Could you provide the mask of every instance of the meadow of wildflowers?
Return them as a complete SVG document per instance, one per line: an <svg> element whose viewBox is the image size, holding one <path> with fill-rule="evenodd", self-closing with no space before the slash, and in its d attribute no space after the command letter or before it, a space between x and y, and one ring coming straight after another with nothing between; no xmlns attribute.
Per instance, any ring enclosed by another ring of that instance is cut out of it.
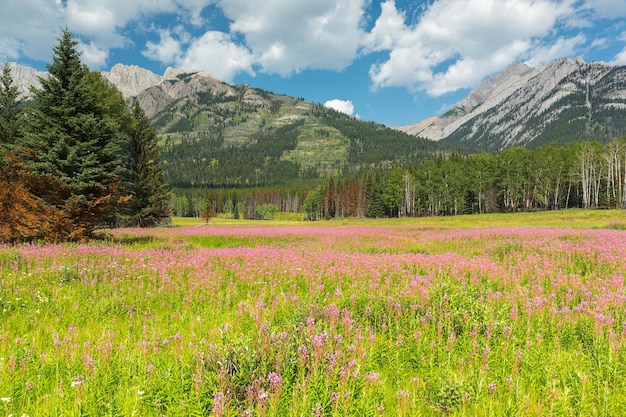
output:
<svg viewBox="0 0 626 417"><path fill-rule="evenodd" d="M0 415L153 416L439 416L620 415L626 408L626 231L603 229L493 228L459 229L403 225L243 226L182 227L152 230L116 230L112 242L83 245L25 245L0 248Z"/></svg>

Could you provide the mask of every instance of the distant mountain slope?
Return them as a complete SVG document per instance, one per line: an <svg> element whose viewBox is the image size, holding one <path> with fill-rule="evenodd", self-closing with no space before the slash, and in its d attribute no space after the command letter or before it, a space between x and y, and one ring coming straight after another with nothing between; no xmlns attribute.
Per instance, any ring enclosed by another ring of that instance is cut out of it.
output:
<svg viewBox="0 0 626 417"><path fill-rule="evenodd" d="M599 62L588 64L580 59L558 59L547 65L533 69L521 63L513 64L500 74L481 83L463 100L455 105L443 116L399 129L411 134L444 142L494 150L500 150L510 146L532 147L550 143L568 143L584 140L597 140L603 142L626 135L626 67L618 67Z"/></svg>
<svg viewBox="0 0 626 417"><path fill-rule="evenodd" d="M242 185L277 183L300 178L309 179L356 172L362 169L377 167L385 168L405 163L412 163L451 151L453 147L408 135L378 124L357 120L317 104L309 103L297 98L275 94L245 85L230 85L200 73L181 73L176 77L142 91L136 98L151 117L155 128L161 133L163 156L171 177L178 185L219 184Z"/></svg>
<svg viewBox="0 0 626 417"><path fill-rule="evenodd" d="M159 134L162 157L170 182L175 186L240 186L284 183L296 179L313 179L355 173L363 169L379 168L386 169L402 164L410 164L451 152L462 152L455 146L415 137L380 124L358 120L320 105L306 102L302 99L276 94L244 85L230 85L199 71L190 72L168 69L162 77L140 67L119 65L102 74L132 101L138 101Z"/></svg>

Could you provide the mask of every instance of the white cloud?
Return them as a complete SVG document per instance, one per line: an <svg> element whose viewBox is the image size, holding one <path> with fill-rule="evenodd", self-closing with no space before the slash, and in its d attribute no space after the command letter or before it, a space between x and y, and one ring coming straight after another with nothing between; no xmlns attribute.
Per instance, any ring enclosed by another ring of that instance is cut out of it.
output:
<svg viewBox="0 0 626 417"><path fill-rule="evenodd" d="M607 30L596 36L589 29L601 22L606 27L616 19L626 17L626 0L444 0L417 2L404 2L406 9L400 10L393 0L382 0L380 16L366 16L375 0L263 0L21 0L4 2L0 16L0 60L18 60L23 57L44 61L49 61L61 27L67 26L82 41L83 59L92 67L104 66L113 48L139 47L145 57L164 64L204 70L229 82L240 72L288 75L309 69L342 71L360 57L374 52L389 54L369 69L373 89L396 87L438 95L473 86L484 78L501 70L514 61L522 60L535 65L557 57L574 55L584 47L599 48L603 39L614 45L615 39ZM216 32L206 12L208 6L219 9L228 20L229 26L224 32ZM128 35L146 29L160 37L143 45L135 45ZM625 51L615 56L614 63L623 63ZM365 29L368 18L375 24L368 34ZM572 29L586 34L572 34ZM166 13L169 23L162 19Z"/></svg>
<svg viewBox="0 0 626 417"><path fill-rule="evenodd" d="M118 22L114 10L107 8L105 4L99 5L91 5L88 3L80 3L75 0L69 0L65 10L68 25L72 30L85 35L97 35L102 36L102 34L112 35L115 34L115 29Z"/></svg>
<svg viewBox="0 0 626 417"><path fill-rule="evenodd" d="M363 10L368 0L318 0L305 2L289 0L268 0L261 2L245 0L220 0L219 3L224 13L232 22L230 29L232 33L242 35L247 45L255 56L257 62L265 72L286 75L306 69L318 69L341 70L353 62L362 43Z"/></svg>
<svg viewBox="0 0 626 417"><path fill-rule="evenodd" d="M172 64L178 60L182 53L182 42L178 39L174 38L170 30L160 30L160 39L159 43L147 42L146 49L141 53L148 58L165 64Z"/></svg>
<svg viewBox="0 0 626 417"><path fill-rule="evenodd" d="M573 13L571 0L558 3L547 0L483 0L479 2L467 0L440 0L432 4L414 25L406 26L404 15L398 12L393 0L387 0L383 5L382 12L371 33L366 39L370 50L389 50L389 60L374 65L369 69L374 89L393 86L405 87L413 91L425 90L432 95L439 95L462 88L472 86L485 77L503 69L512 62L531 53L535 39L548 36L559 20Z"/></svg>
<svg viewBox="0 0 626 417"><path fill-rule="evenodd" d="M24 56L37 60L48 61L52 53L52 48L56 43L61 28L67 26L75 36L89 46L91 52L99 51L98 56L92 56L95 62L100 61L104 55L108 56L110 49L126 47L132 45L132 40L127 38L123 31L131 25L138 23L144 19L150 19L161 13L174 13L179 16L180 21L197 25L203 23L201 12L206 6L215 2L215 0L69 0L21 0L3 2L0 17L0 58L16 58Z"/></svg>
<svg viewBox="0 0 626 417"><path fill-rule="evenodd" d="M405 19L405 15L396 9L394 1L385 1L381 6L381 13L370 33L365 36L365 42L366 50L371 51L392 50L399 40L408 35L410 30L404 23Z"/></svg>
<svg viewBox="0 0 626 417"><path fill-rule="evenodd" d="M332 99L325 102L324 107L330 108L346 114L350 116L354 115L354 106L351 100Z"/></svg>
<svg viewBox="0 0 626 417"><path fill-rule="evenodd" d="M0 58L8 58L15 59L24 56L39 60L48 60L52 54L51 48L59 34L59 28L63 26L64 18L63 7L54 1L48 0L24 0L22 1L9 1L3 2L0 17Z"/></svg>
<svg viewBox="0 0 626 417"><path fill-rule="evenodd" d="M93 42L88 44L80 43L78 47L82 54L82 61L91 68L94 69L101 68L105 65L108 58L108 50L101 49L96 46Z"/></svg>
<svg viewBox="0 0 626 417"><path fill-rule="evenodd" d="M623 66L626 65L626 47L623 48L621 52L618 53L610 63L610 64L615 65Z"/></svg>
<svg viewBox="0 0 626 417"><path fill-rule="evenodd" d="M20 55L20 47L16 40L4 38L5 39L0 39L0 62L4 62L16 60Z"/></svg>
<svg viewBox="0 0 626 417"><path fill-rule="evenodd" d="M587 0L586 6L591 9L601 18L613 19L622 17L626 17L626 2L623 0Z"/></svg>
<svg viewBox="0 0 626 417"><path fill-rule="evenodd" d="M532 53L532 57L525 62L528 65L532 67L549 62L557 58L571 56L575 54L578 46L584 44L587 40L585 36L581 34L571 38L560 37L553 44L540 46L533 48Z"/></svg>
<svg viewBox="0 0 626 417"><path fill-rule="evenodd" d="M187 69L198 69L203 70L209 73L213 76L227 82L231 82L234 77L237 73L244 72L254 75L252 67L253 63L253 56L247 49L233 42L230 36L221 32L211 31L206 33L199 39L193 41L187 49L183 56L177 59L176 62L179 67Z"/></svg>

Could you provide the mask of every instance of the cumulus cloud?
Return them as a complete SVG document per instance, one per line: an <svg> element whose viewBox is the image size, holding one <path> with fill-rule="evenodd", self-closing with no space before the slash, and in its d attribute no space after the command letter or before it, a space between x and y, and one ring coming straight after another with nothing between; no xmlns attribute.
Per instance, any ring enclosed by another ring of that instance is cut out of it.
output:
<svg viewBox="0 0 626 417"><path fill-rule="evenodd" d="M533 55L530 59L526 61L526 64L532 67L551 61L557 58L571 56L575 54L579 45L585 44L587 39L584 35L580 34L572 38L560 37L551 44L537 47L533 49Z"/></svg>
<svg viewBox="0 0 626 417"><path fill-rule="evenodd" d="M86 64L91 68L101 68L105 65L108 58L108 51L97 47L92 41L88 44L80 43L78 47L82 54L82 61Z"/></svg>
<svg viewBox="0 0 626 417"><path fill-rule="evenodd" d="M440 0L432 4L423 14L418 22L410 26L405 23L405 16L398 11L393 0L387 0L383 5L381 14L367 39L369 50L389 50L389 58L384 62L373 65L369 70L374 88L397 86L416 91L424 90L434 96L474 85L485 77L502 69L520 57L531 54L536 39L549 35L559 20L573 13L572 4L567 1L559 3L547 0L487 0L479 2L464 0Z"/></svg>
<svg viewBox="0 0 626 417"><path fill-rule="evenodd" d="M264 72L286 75L306 69L342 70L356 59L364 32L362 28L364 9L368 0L320 0L301 2L289 0L269 0L258 2L246 0L221 0L219 3L224 13L232 22L230 29L233 34L240 34L254 55L256 61Z"/></svg>
<svg viewBox="0 0 626 417"><path fill-rule="evenodd" d="M622 18L626 17L626 3L622 0L586 0L586 6L595 12L595 14L601 18L613 19L622 17Z"/></svg>
<svg viewBox="0 0 626 417"><path fill-rule="evenodd" d="M0 15L0 59L17 59L24 56L37 60L47 60L52 54L51 47L59 33L59 27L63 27L64 17L63 6L58 2L47 0L25 0L21 1L8 1L3 3Z"/></svg>
<svg viewBox="0 0 626 417"><path fill-rule="evenodd" d="M224 33L215 31L211 31L206 33L199 39L193 41L184 54L176 62L179 67L190 69L200 69L208 72L213 76L224 81L231 82L236 74L244 72L254 75L252 67L253 63L253 56L246 48L235 43L230 36Z"/></svg>
<svg viewBox="0 0 626 417"><path fill-rule="evenodd" d="M354 111L354 106L352 100L347 100L333 99L325 102L324 107L330 108L346 114L353 117Z"/></svg>
<svg viewBox="0 0 626 417"><path fill-rule="evenodd" d="M182 53L182 41L173 36L170 30L165 29L159 32L160 40L158 43L147 41L146 48L142 53L143 55L152 60L160 62L168 65L177 61L180 57Z"/></svg>
<svg viewBox="0 0 626 417"><path fill-rule="evenodd" d="M612 65L617 65L622 66L626 65L626 46L622 51L617 54L611 62Z"/></svg>
<svg viewBox="0 0 626 417"><path fill-rule="evenodd" d="M0 16L0 59L26 57L36 60L48 61L52 53L51 49L56 44L61 28L67 26L77 37L85 43L84 52L85 62L88 58L99 67L102 63L102 59L108 57L110 49L132 46L132 40L127 38L124 31L128 26L162 13L175 13L186 22L199 24L202 20L200 16L201 11L215 0L109 0L105 2L101 0L22 0L8 1L2 5Z"/></svg>
<svg viewBox="0 0 626 417"><path fill-rule="evenodd" d="M440 0L420 3L405 2L402 9L392 0L318 0L305 2L288 0L108 0L22 0L6 2L0 15L0 60L18 60L21 56L45 62L49 59L61 27L68 26L81 42L85 61L96 68L105 65L111 50L118 48L139 48L146 57L159 63L204 70L229 82L242 71L253 75L257 72L286 76L310 69L341 71L360 58L375 53L378 60L369 70L372 90L394 86L439 95L469 87L518 60L534 65L562 56L570 56L597 44L599 37L615 40L607 31L596 36L587 31L601 19L613 20L626 17L626 1L618 0ZM138 46L128 34L138 32L157 38ZM213 27L209 10L225 17L227 26ZM377 7L370 6L381 1L379 15L370 15ZM614 62L623 62L623 52L616 56Z"/></svg>

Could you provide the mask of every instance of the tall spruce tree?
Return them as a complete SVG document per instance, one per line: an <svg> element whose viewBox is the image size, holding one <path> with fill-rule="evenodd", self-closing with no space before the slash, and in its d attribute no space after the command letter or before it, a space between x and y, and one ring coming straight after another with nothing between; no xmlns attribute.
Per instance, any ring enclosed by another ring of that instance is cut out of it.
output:
<svg viewBox="0 0 626 417"><path fill-rule="evenodd" d="M11 74L11 70L9 65L5 62L0 79L0 145L4 146L12 144L17 140L19 128L20 100L20 94Z"/></svg>
<svg viewBox="0 0 626 417"><path fill-rule="evenodd" d="M122 207L122 225L137 227L151 227L170 223L171 210L169 187L164 178L164 171L161 165L160 154L157 145L156 135L139 103L135 102L132 112L132 117L125 152L125 179L122 192L132 196L131 200Z"/></svg>
<svg viewBox="0 0 626 417"><path fill-rule="evenodd" d="M69 31L65 29L54 51L52 63L48 67L49 77L39 79L41 87L32 89L34 100L32 117L29 117L28 139L38 155L31 161L41 175L52 175L64 185L41 195L47 203L60 210L63 215L57 222L57 235L75 240L87 238L108 219L118 203L116 192L121 180L121 143L123 136L123 122L111 112L110 94L103 94L103 85L99 77L94 77L83 63L75 41Z"/></svg>

